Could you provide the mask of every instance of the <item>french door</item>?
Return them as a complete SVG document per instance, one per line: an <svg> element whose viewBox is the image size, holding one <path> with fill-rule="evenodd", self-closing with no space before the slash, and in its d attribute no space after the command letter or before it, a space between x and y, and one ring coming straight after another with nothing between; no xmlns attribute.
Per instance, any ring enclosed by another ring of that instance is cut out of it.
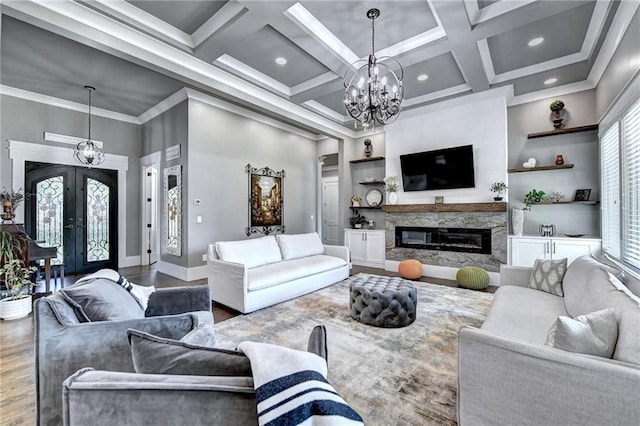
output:
<svg viewBox="0 0 640 426"><path fill-rule="evenodd" d="M49 247L58 246L58 257L52 263L64 263L65 274L78 274L91 272L104 268L117 268L117 171L33 162L27 162L25 177L26 192L30 194L25 203L25 224L27 233L42 246Z"/></svg>

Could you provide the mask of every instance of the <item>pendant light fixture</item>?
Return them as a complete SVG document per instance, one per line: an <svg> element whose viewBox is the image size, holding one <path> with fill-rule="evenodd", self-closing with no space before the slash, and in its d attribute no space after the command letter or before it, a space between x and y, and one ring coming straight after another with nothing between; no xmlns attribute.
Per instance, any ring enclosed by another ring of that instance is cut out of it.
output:
<svg viewBox="0 0 640 426"><path fill-rule="evenodd" d="M89 93L88 112L88 137L86 141L78 143L74 151L74 158L82 164L90 167L100 165L104 160L104 154L94 143L91 139L91 105L92 92L96 90L94 87L86 85L85 88Z"/></svg>
<svg viewBox="0 0 640 426"><path fill-rule="evenodd" d="M372 49L367 61L361 60L354 62L344 76L344 85L345 89L344 102L347 113L355 120L355 126L359 123L366 129L371 126L375 127L376 123L383 125L393 122L397 117L401 109L401 103L403 99L403 69L399 62L393 57L375 58L375 19L380 16L380 11L374 8L367 11L367 17L371 20L372 30L371 43Z"/></svg>

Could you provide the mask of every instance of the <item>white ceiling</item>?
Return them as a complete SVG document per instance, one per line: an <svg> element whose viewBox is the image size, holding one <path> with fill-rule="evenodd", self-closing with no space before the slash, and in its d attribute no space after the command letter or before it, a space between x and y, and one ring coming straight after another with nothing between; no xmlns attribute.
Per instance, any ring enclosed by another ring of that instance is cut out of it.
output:
<svg viewBox="0 0 640 426"><path fill-rule="evenodd" d="M511 86L514 99L522 102L595 87L629 19L619 15L635 13L638 2L598 1L461 0L393 1L143 1L105 0L38 2L2 1L1 82L4 93L16 89L79 103L86 103L85 84L95 85L94 106L139 118L184 86L248 107L318 133L345 133L352 123L345 115L342 102L343 76L351 62L370 54L371 22L365 15L370 7L380 8L381 16L376 21L376 56L394 56L404 66L405 110L470 93L476 93L502 86ZM529 39L544 36L544 42L536 47L527 47ZM276 56L287 58L287 65L275 64ZM544 81L556 77L554 84L544 85ZM428 74L427 80L417 81L420 74Z"/></svg>

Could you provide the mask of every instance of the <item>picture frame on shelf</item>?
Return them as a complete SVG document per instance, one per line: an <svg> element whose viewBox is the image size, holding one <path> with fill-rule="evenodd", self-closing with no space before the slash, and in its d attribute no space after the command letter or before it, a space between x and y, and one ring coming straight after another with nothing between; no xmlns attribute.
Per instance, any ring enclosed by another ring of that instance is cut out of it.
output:
<svg viewBox="0 0 640 426"><path fill-rule="evenodd" d="M574 201L578 202L583 201L589 201L591 191L590 187L589 189L577 189L575 194Z"/></svg>
<svg viewBox="0 0 640 426"><path fill-rule="evenodd" d="M434 203L437 204L444 204L444 196L435 196L434 199Z"/></svg>

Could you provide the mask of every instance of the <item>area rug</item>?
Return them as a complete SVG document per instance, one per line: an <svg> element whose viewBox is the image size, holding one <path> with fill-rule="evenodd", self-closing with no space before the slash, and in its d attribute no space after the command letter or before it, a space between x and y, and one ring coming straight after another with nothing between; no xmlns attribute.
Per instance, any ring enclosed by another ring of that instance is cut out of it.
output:
<svg viewBox="0 0 640 426"><path fill-rule="evenodd" d="M359 274L334 285L299 298L216 324L216 333L219 343L226 347L233 347L245 340L272 343L298 349L306 349L307 339L314 325L323 324L327 327L329 356L329 380L339 393L364 419L366 425L456 425L457 363L457 331L464 325L480 327L493 300L493 294L414 281L418 291L417 320L409 326L396 329L371 327L353 320L349 313L349 281L365 274Z"/></svg>

